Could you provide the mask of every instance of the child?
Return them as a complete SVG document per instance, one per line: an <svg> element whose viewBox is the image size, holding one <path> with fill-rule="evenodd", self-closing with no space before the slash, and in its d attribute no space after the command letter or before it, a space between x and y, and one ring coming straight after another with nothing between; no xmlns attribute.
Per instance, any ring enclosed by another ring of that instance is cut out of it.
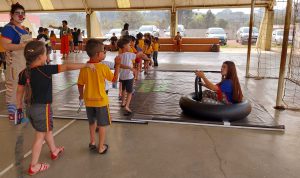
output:
<svg viewBox="0 0 300 178"><path fill-rule="evenodd" d="M174 38L173 40L174 44L174 51L178 51L181 52L182 36L181 38L180 32L177 32L177 34Z"/></svg>
<svg viewBox="0 0 300 178"><path fill-rule="evenodd" d="M86 108L87 117L89 121L90 139L89 148L93 151L97 150L99 154L105 154L108 149L108 145L104 143L105 141L105 127L111 124L111 120L109 110L109 102L108 97L105 90L105 80L115 82L118 78L119 69L121 58L115 58L115 70L114 75L110 70L105 64L98 63L105 59L106 54L103 43L96 39L89 39L86 44L86 49L87 53L90 59L88 63L94 63L97 72L93 72L87 69L80 70L78 81L79 98L80 100L84 99ZM97 149L95 139L96 121L97 119L97 125L99 128L99 145Z"/></svg>
<svg viewBox="0 0 300 178"><path fill-rule="evenodd" d="M53 53L56 53L56 41L57 39L55 34L53 30L52 30L50 34L50 37L51 47L53 51Z"/></svg>
<svg viewBox="0 0 300 178"><path fill-rule="evenodd" d="M153 51L151 44L151 41L147 39L145 41L145 45L143 51L144 54L150 59L151 59L151 55ZM150 60L145 60L144 62L144 66L145 70L144 73L147 74L148 74L149 70L149 64L150 66L152 65L152 61Z"/></svg>
<svg viewBox="0 0 300 178"><path fill-rule="evenodd" d="M136 58L133 62L135 71L134 69L134 72L135 80L138 80L139 68L141 67L139 67L141 63L141 58ZM136 54L138 53L138 52L135 47L136 39L134 36L130 36L130 46L131 48L129 52Z"/></svg>
<svg viewBox="0 0 300 178"><path fill-rule="evenodd" d="M143 33L142 35L142 33L138 33L136 36L137 38L136 43L136 47L137 51L142 51L144 47Z"/></svg>
<svg viewBox="0 0 300 178"><path fill-rule="evenodd" d="M44 42L45 46L46 46L47 54L47 58L46 63L49 64L50 62L50 56L51 50L50 43L49 34L49 30L46 28L42 28L41 26L41 30L42 30L38 36L37 35L37 40L40 41Z"/></svg>
<svg viewBox="0 0 300 178"><path fill-rule="evenodd" d="M116 44L118 39L115 34L116 33L113 33L111 38L110 39L111 44L110 45L110 50L112 51L116 51L117 49L117 44Z"/></svg>
<svg viewBox="0 0 300 178"><path fill-rule="evenodd" d="M77 31L77 28L74 28L74 31L72 33L73 43L74 47L73 51L74 49L74 53L79 53L79 44L78 35L79 35Z"/></svg>
<svg viewBox="0 0 300 178"><path fill-rule="evenodd" d="M80 52L81 51L82 53L83 49L83 32L82 34L81 29L78 29L77 31L78 37L79 51Z"/></svg>
<svg viewBox="0 0 300 178"><path fill-rule="evenodd" d="M122 84L122 107L125 107L126 112L125 115L128 116L132 114L132 112L130 108L129 108L132 96L133 88L134 77L133 73L135 73L130 69L121 69L120 72L120 80ZM126 66L133 67L133 63L136 58L144 58L143 53L138 53L136 54L129 52L131 49L130 44L130 40L127 38L122 38L117 42L118 48L122 50L122 53L118 55L121 59L121 64ZM125 99L126 93L127 95L126 101Z"/></svg>
<svg viewBox="0 0 300 178"><path fill-rule="evenodd" d="M64 151L64 147L57 147L55 144L52 132L53 126L53 115L51 107L52 99L52 75L61 72L79 69L85 67L95 68L95 66L91 64L74 64L52 65L44 65L47 58L45 44L40 41L31 41L25 46L24 53L26 61L26 68L19 75L19 79L17 91L17 103L18 113L22 113L23 103L23 97L25 92L24 100L26 104L27 117L28 116L34 129L36 130L35 135L35 139L32 148L32 159L28 171L28 175L33 175L46 170L49 168L49 164L43 163L38 163L38 162L44 140L46 142L50 150L50 156L52 160L58 159Z"/></svg>
<svg viewBox="0 0 300 178"><path fill-rule="evenodd" d="M203 91L202 102L218 104L227 104L238 103L242 101L243 97L242 91L240 85L236 70L236 68L234 62L230 61L225 61L222 66L221 71L222 78L221 82L215 85L208 80L205 75L202 71L197 71L195 72L198 77L202 78L205 87L209 89L210 90L207 90Z"/></svg>
<svg viewBox="0 0 300 178"><path fill-rule="evenodd" d="M70 53L74 52L74 48L73 37L72 32L73 34L73 30L72 28L68 34L68 37L70 49Z"/></svg>
<svg viewBox="0 0 300 178"><path fill-rule="evenodd" d="M153 47L153 56L154 66L157 67L158 65L158 61L157 60L159 47L160 45L159 46L159 41L158 37L156 37L154 38Z"/></svg>

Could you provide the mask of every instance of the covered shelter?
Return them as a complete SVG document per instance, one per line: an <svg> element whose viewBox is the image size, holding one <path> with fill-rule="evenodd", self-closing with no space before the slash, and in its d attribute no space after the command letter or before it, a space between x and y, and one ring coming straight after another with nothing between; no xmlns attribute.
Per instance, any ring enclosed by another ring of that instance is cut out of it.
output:
<svg viewBox="0 0 300 178"><path fill-rule="evenodd" d="M249 23L250 30L249 31L248 50L247 58L246 77L250 76L249 67L250 69L251 47L251 42L254 13L254 8L259 7L265 8L260 27L258 39L255 47L265 51L270 51L271 49L273 25L274 21L274 11L273 9L276 4L277 0L229 0L225 1L217 0L168 0L112 0L108 1L84 0L72 0L71 4L69 0L5 0L5 3L0 3L0 13L5 13L9 12L11 4L18 2L24 6L28 12L86 12L86 20L87 38L93 38L102 36L101 25L95 11L123 11L146 10L170 10L170 37L174 37L177 31L178 23L178 10L183 9L227 8L240 8L242 7L251 8ZM206 51L210 49L210 45L215 42L205 40L186 40L188 47L192 50L184 50L187 51L201 51L204 45L207 49ZM286 20L284 29L285 31L285 39L287 39L289 28L291 22L292 0L288 0L284 2L287 4L286 9ZM279 92L276 106L280 106L283 104L278 100L282 99L284 83L283 85L284 75L284 71L282 68L279 78L280 78L279 85ZM287 43L282 47L281 68L285 67ZM160 42L167 44L161 48L168 50L172 44L171 39L163 40ZM29 22L25 22L29 28L31 26ZM198 45L196 43L202 45L199 49L199 45L193 48L193 46Z"/></svg>
<svg viewBox="0 0 300 178"><path fill-rule="evenodd" d="M229 0L225 1L217 0L205 0L207 1L199 0L188 0L184 1L180 0L153 0L149 1L145 0L116 0L106 1L84 0L73 0L71 4L70 1L66 0L5 0L6 3L0 3L0 13L5 13L9 11L11 3L18 2L24 6L28 12L59 12L63 11L65 12L69 11L78 12L86 12L87 18L87 27L88 37L96 37L100 32L100 24L95 14L95 11L120 11L143 10L170 10L171 14L171 36L174 36L176 34L177 22L177 10L180 9L222 8L230 7L231 8L251 7L251 0ZM255 2L255 7L265 7L271 11L275 0L260 0ZM267 10L266 13L270 13ZM266 17L270 17L267 14ZM93 28L93 31L89 30Z"/></svg>
<svg viewBox="0 0 300 178"><path fill-rule="evenodd" d="M0 5L0 17L4 17L9 20L10 5L19 1L31 15L37 13L80 12L82 17L86 17L81 24L86 25L87 38L99 38L102 34L101 30L103 26L97 16L97 11L148 11L163 10L168 11L170 20L170 37L159 38L164 50L172 43L178 27L178 11L185 9L250 8L246 19L249 24L248 48L234 50L225 48L222 53L211 52L201 54L197 47L186 53L178 53L174 52L160 53L159 67L153 69L149 75L141 73L141 78L135 85L135 95L132 103L134 115L124 117L122 106L117 88L109 89L110 105L113 122L126 124L112 124L114 131L107 134L109 144L111 149L110 156L101 156L95 157L87 153L87 136L88 124L81 122L87 120L85 108L78 107L78 93L76 84L78 71L66 72L53 77L54 111L54 118L58 118L54 134L58 143L64 143L68 152L63 159L56 162L49 172L42 173L46 177L105 177L241 177L296 177L299 173L298 156L297 151L300 146L297 142L300 122L296 119L300 116L294 112L281 113L273 108L277 94L276 108L282 108L287 69L289 54L288 34L291 22L293 0L284 0L286 7L284 14L285 19L283 43L276 55L280 57L280 70L274 79L264 82L251 79L251 71L250 62L254 63L255 49L274 53L271 48L272 44L272 36L275 15L274 8L277 0L133 0L4 0ZM253 110L250 116L240 121L208 121L201 117L196 118L184 115L178 105L180 97L191 92L199 81L194 81L196 69L204 70L213 83L219 82L221 77L219 69L224 60L231 60L236 64L240 81L245 98L251 102ZM31 127L21 131L2 119L0 122L3 129L0 138L5 138L5 149L0 150L3 156L0 166L0 176L12 177L16 174L24 174L23 162L29 164L30 151L24 155L22 151L14 150L13 146L21 148L25 135L24 151L31 149L27 138L33 134ZM85 63L90 58L83 52L79 54L72 54L69 61L60 59L60 53L52 53L53 63ZM255 18L255 11L258 7L262 9L258 38L256 44L252 44L252 34ZM208 38L186 38L182 40L191 46L202 45L212 46ZM107 51L106 61L113 62L118 53ZM287 117L288 134L283 134L285 127L281 121ZM4 98L0 110L4 114ZM32 29L28 20L23 24ZM0 85L0 94L4 89L5 85ZM299 62L294 67L300 72ZM219 43L219 38L214 38L214 43ZM49 154L48 150L42 150L43 154ZM240 129L253 129L248 132ZM299 55L294 59L299 61ZM1 112L0 117L6 117ZM13 153L17 157L14 161ZM16 143L14 137L18 136ZM65 19L59 18L59 22Z"/></svg>

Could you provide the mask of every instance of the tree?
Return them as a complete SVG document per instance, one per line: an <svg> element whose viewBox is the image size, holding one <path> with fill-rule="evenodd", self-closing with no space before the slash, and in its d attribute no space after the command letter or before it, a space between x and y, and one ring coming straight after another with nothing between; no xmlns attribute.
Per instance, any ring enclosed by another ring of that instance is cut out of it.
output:
<svg viewBox="0 0 300 178"><path fill-rule="evenodd" d="M204 15L204 20L205 28L209 28L215 26L215 21L216 17L215 16L211 11L212 10L208 10L205 16Z"/></svg>
<svg viewBox="0 0 300 178"><path fill-rule="evenodd" d="M123 24L127 23L129 24L131 29L137 29L141 26L144 21L143 14L142 16L141 12L129 11L131 12L119 12L119 18L123 23Z"/></svg>
<svg viewBox="0 0 300 178"><path fill-rule="evenodd" d="M193 17L193 13L192 10L179 10L178 13L178 24L181 24L185 26L185 27L189 27L189 23L191 23Z"/></svg>
<svg viewBox="0 0 300 178"><path fill-rule="evenodd" d="M68 20L67 20L68 22L70 27L75 27L83 29L85 29L86 25L86 21L85 17L86 19L85 15L80 14L76 13L74 13L70 15Z"/></svg>
<svg viewBox="0 0 300 178"><path fill-rule="evenodd" d="M228 22L226 20L222 19L218 19L217 22L217 26L223 28L223 29L227 28Z"/></svg>

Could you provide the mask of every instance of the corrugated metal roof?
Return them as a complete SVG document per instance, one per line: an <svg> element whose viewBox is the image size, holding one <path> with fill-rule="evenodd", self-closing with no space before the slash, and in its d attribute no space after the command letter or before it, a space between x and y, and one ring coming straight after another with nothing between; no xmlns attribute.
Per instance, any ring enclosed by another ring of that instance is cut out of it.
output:
<svg viewBox="0 0 300 178"><path fill-rule="evenodd" d="M178 8L199 8L222 7L241 7L250 6L252 0L128 0L130 3L130 8L126 8L125 10L135 9L170 9L174 6ZM51 2L54 8L53 11L63 11L61 10L70 11L85 11L87 7L92 10L124 10L118 7L117 0L47 0ZM42 4L43 0L1 0L0 7L0 12L6 12L10 11L10 6L11 2L18 2L24 6L27 11L44 11ZM257 6L267 6L274 1L272 0L256 0Z"/></svg>

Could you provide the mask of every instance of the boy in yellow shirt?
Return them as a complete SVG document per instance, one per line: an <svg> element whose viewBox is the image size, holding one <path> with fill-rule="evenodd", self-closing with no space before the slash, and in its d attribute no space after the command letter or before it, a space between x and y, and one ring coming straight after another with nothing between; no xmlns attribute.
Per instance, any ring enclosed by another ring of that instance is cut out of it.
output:
<svg viewBox="0 0 300 178"><path fill-rule="evenodd" d="M154 38L153 47L153 56L154 66L157 67L158 65L158 61L157 60L159 48L160 44L159 46L159 41L158 37L156 37Z"/></svg>
<svg viewBox="0 0 300 178"><path fill-rule="evenodd" d="M137 39L136 37L137 46L136 44L137 50L138 51L142 51L144 47L144 43L143 34L141 33L139 33L136 35Z"/></svg>
<svg viewBox="0 0 300 178"><path fill-rule="evenodd" d="M81 69L78 80L78 88L80 96L79 97L80 100L84 99L85 104L86 108L87 117L89 122L90 138L90 142L89 146L90 150L97 150L98 153L103 154L108 150L108 145L104 143L105 139L105 126L111 125L111 120L109 110L109 102L108 97L105 90L105 80L115 82L118 78L119 69L121 61L121 58L117 57L115 59L115 70L114 74L110 71L109 67L104 64L100 63L106 56L106 52L103 43L96 39L89 39L86 44L86 49L87 53L90 58L89 63L94 63L95 67L96 67L95 71L88 69ZM99 146L97 149L95 140L96 120L99 128Z"/></svg>

